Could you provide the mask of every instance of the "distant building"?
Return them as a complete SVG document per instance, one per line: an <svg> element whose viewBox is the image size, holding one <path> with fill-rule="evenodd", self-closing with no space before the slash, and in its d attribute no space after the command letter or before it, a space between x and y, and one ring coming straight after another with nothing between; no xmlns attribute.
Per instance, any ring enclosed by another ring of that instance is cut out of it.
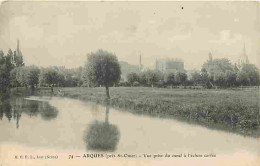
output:
<svg viewBox="0 0 260 166"><path fill-rule="evenodd" d="M163 72L163 73L172 72L180 71L183 72L185 71L184 67L184 63L181 59L169 58L165 58L161 59L156 59L156 65L155 63L156 69L157 70Z"/></svg>
<svg viewBox="0 0 260 166"><path fill-rule="evenodd" d="M132 65L127 62L123 61L119 61L119 62L121 69L121 79L123 79L125 81L128 74L133 72L135 73L139 73L140 71L140 65Z"/></svg>

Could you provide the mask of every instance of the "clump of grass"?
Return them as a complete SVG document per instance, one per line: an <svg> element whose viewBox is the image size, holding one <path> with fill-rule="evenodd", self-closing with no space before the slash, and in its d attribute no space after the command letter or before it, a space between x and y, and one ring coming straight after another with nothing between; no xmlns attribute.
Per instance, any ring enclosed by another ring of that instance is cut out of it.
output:
<svg viewBox="0 0 260 166"><path fill-rule="evenodd" d="M113 151L115 150L120 137L120 134L118 128L114 125L108 124L110 123L105 122L93 121L95 122L91 123L87 131L86 132L85 140L87 144L87 149L91 150L104 151Z"/></svg>

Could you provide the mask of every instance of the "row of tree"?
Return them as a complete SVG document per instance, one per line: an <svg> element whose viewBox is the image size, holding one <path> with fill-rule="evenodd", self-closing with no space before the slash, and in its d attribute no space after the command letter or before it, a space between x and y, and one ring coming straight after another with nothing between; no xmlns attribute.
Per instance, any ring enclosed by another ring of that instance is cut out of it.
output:
<svg viewBox="0 0 260 166"><path fill-rule="evenodd" d="M18 67L11 70L10 75L10 83L11 87L28 87L32 88L33 91L35 89L34 88L39 86L44 87L50 87L57 86L61 87L65 86L68 87L77 86L81 86L81 68L73 69L66 69L63 67L59 67L55 66L44 68L40 68L36 66L21 66L23 67Z"/></svg>
<svg viewBox="0 0 260 166"><path fill-rule="evenodd" d="M144 72L138 73L129 73L127 76L127 83L124 83L124 86L140 86L138 85L147 86L151 86L158 85L156 86L179 85L198 85L205 86L209 88L215 86L225 87L244 86L256 86L260 85L260 81L259 72L258 68L252 64L244 64L239 67L231 64L229 60L225 59L217 59L210 61L204 63L200 72L194 72L189 76L184 72L172 72L164 73L154 70L149 70Z"/></svg>
<svg viewBox="0 0 260 166"><path fill-rule="evenodd" d="M253 64L245 64L239 67L232 65L228 59L221 59L209 60L203 64L201 71L192 73L189 78L185 72L174 72L164 73L154 70L149 70L139 73L131 73L127 75L127 82L120 82L121 69L117 57L113 54L103 50L99 50L93 53L88 54L88 60L84 67L81 67L73 69L67 69L64 67L55 67L42 68L35 66L25 66L22 57L16 56L10 49L6 55L4 55L3 51L0 51L0 90L2 91L9 87L30 87L33 89L38 86L88 86L92 87L99 86L105 86L107 94L109 98L109 86L152 86L183 85L201 85L209 87L216 86L222 86L229 87L243 85L248 85L252 86L260 84L259 71Z"/></svg>
<svg viewBox="0 0 260 166"><path fill-rule="evenodd" d="M186 85L187 81L187 74L184 72L178 72L174 73L174 72L167 73L165 74L159 71L153 70L148 70L138 74L136 73L129 73L127 76L127 81L129 84L127 85L134 86L138 86L140 85L145 86L149 86L153 87L155 85L159 86L168 85L172 85L170 86L177 85Z"/></svg>
<svg viewBox="0 0 260 166"><path fill-rule="evenodd" d="M6 55L1 49L0 52L0 92L3 92L7 90L12 87L30 87L34 90L35 87L40 86L65 86L69 87L74 86L79 86L83 85L81 77L83 67L72 69L67 69L64 67L60 67L54 66L45 68L41 68L37 66L25 66L22 55L17 55L16 51L9 50Z"/></svg>

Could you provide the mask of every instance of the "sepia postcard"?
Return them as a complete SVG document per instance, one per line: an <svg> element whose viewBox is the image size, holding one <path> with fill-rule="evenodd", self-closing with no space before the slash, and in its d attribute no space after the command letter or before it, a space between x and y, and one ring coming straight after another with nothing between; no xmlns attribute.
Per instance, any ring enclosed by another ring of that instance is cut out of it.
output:
<svg viewBox="0 0 260 166"><path fill-rule="evenodd" d="M0 0L0 166L117 166L121 165L142 166L260 166L260 1L71 1L60 1L44 0L30 1Z"/></svg>

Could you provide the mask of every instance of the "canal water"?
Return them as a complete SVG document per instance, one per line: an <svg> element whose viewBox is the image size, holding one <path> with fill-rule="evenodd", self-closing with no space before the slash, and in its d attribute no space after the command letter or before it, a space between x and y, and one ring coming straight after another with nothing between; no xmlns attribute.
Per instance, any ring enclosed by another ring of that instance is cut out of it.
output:
<svg viewBox="0 0 260 166"><path fill-rule="evenodd" d="M133 114L126 111L113 109L108 106L103 106L90 102L85 102L67 98L30 96L28 97L16 97L1 101L0 110L0 165L3 166L15 164L25 165L58 164L62 161L64 166L73 160L79 164L87 160L82 159L82 154L92 154L99 153L110 154L122 154L127 156L120 158L101 159L110 162L121 162L131 161L134 166L143 161L143 165L159 165L161 161L165 165L174 163L178 164L207 165L259 165L260 161L260 138L247 137L223 131L209 129L198 125L190 124L171 119L154 118L147 116ZM17 156L26 154L31 155L45 155L59 156L58 160L53 159L40 161L38 160L32 164L32 160L20 159L15 159ZM169 158L165 158L166 154L173 156ZM74 159L67 159L72 155ZM90 158L88 162L93 162ZM77 155L81 157L75 158ZM119 163L112 163L116 165Z"/></svg>

